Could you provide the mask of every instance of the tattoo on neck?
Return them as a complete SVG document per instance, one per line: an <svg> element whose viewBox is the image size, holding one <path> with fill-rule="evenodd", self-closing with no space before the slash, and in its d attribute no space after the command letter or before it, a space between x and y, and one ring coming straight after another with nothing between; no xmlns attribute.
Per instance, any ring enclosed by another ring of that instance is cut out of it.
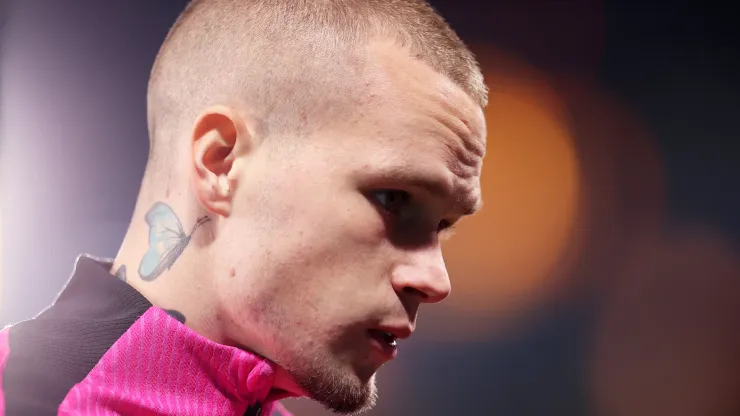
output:
<svg viewBox="0 0 740 416"><path fill-rule="evenodd" d="M185 324L186 322L186 318L183 313L180 312L176 310L170 309L169 310L165 309L165 312L180 322L180 323Z"/></svg>
<svg viewBox="0 0 740 416"><path fill-rule="evenodd" d="M126 271L126 267L125 265L121 265L118 269L115 274L116 277L124 282L128 281L127 280Z"/></svg>
<svg viewBox="0 0 740 416"><path fill-rule="evenodd" d="M185 231L181 222L170 206L162 202L158 202L146 213L145 220L149 226L149 247L140 264L138 271L142 280L150 282L156 279L166 270L171 268L190 242L193 234L200 226L210 221L210 217L205 216L198 219L188 235Z"/></svg>

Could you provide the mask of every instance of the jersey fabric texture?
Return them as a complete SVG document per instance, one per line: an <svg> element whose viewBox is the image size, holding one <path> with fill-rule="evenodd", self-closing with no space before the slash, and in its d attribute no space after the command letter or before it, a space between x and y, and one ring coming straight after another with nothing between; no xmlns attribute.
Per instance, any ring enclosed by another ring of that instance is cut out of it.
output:
<svg viewBox="0 0 740 416"><path fill-rule="evenodd" d="M111 261L84 255L78 258L71 278L54 303L35 318L7 327L0 332L0 416L89 415L208 415L291 416L278 401L290 395L273 387L276 368L272 362L243 350L215 343L197 334L178 320L178 315L154 306L136 290L110 273Z"/></svg>

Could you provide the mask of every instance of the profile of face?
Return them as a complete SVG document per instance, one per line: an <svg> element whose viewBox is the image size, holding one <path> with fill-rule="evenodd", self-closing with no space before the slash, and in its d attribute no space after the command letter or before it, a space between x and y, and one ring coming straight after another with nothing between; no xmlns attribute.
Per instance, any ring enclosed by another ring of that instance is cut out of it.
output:
<svg viewBox="0 0 740 416"><path fill-rule="evenodd" d="M245 345L274 362L291 375L307 394L336 412L353 413L370 407L375 399L375 372L396 355L396 341L412 334L421 303L437 303L449 295L451 288L440 245L448 228L480 207L480 177L485 145L485 123L481 109L455 84L398 48L380 44L369 48L376 67L374 92L355 109L358 116L348 120L336 120L307 137L289 141L268 140L231 157L229 172L231 206L227 214L215 221L215 238L212 245L220 321L233 344Z"/></svg>

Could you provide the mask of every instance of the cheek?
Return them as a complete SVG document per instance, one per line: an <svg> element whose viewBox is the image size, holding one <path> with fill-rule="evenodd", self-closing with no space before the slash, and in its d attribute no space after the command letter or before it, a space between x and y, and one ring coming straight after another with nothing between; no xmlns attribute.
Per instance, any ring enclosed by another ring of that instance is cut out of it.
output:
<svg viewBox="0 0 740 416"><path fill-rule="evenodd" d="M326 178L320 182L295 180L292 186L285 186L289 181L281 181L264 200L263 211L259 216L268 227L269 236L276 239L274 252L293 251L296 256L308 257L313 256L319 258L314 260L338 260L343 256L351 256L358 260L357 254L369 254L381 247L385 238L383 221L364 196L356 190L343 186L340 181Z"/></svg>
<svg viewBox="0 0 740 416"><path fill-rule="evenodd" d="M285 313L297 318L302 313L301 322L313 314L324 316L347 312L348 304L372 298L359 293L375 290L389 269L390 255L382 219L362 194L328 177L308 179L301 175L276 179L248 198L253 202L238 214L242 219L241 232L230 231L231 236L244 242L238 247L230 248L231 255L237 256L237 283L250 291L256 304L266 304L270 301L294 305Z"/></svg>
<svg viewBox="0 0 740 416"><path fill-rule="evenodd" d="M386 273L389 256L384 253L384 240L378 230L382 223L374 217L368 218L368 211L348 197L349 202L339 203L304 204L301 208L294 211L281 240L275 240L271 253L276 268L272 274L276 277L275 290L284 291L285 296L302 305L310 312L317 311L325 315L333 315L333 310L346 315L348 307L347 303L356 303L371 297L368 291L374 290Z"/></svg>

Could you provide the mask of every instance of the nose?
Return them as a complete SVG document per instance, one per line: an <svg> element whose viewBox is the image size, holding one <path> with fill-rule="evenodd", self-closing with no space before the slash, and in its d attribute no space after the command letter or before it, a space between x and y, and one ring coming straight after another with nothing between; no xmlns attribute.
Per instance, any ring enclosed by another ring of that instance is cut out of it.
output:
<svg viewBox="0 0 740 416"><path fill-rule="evenodd" d="M421 303L437 303L445 299L451 293L451 285L440 247L438 246L421 249L416 249L409 253L405 253L404 257L405 261L395 267L392 277L392 284L395 291L400 294L413 295L418 297Z"/></svg>

